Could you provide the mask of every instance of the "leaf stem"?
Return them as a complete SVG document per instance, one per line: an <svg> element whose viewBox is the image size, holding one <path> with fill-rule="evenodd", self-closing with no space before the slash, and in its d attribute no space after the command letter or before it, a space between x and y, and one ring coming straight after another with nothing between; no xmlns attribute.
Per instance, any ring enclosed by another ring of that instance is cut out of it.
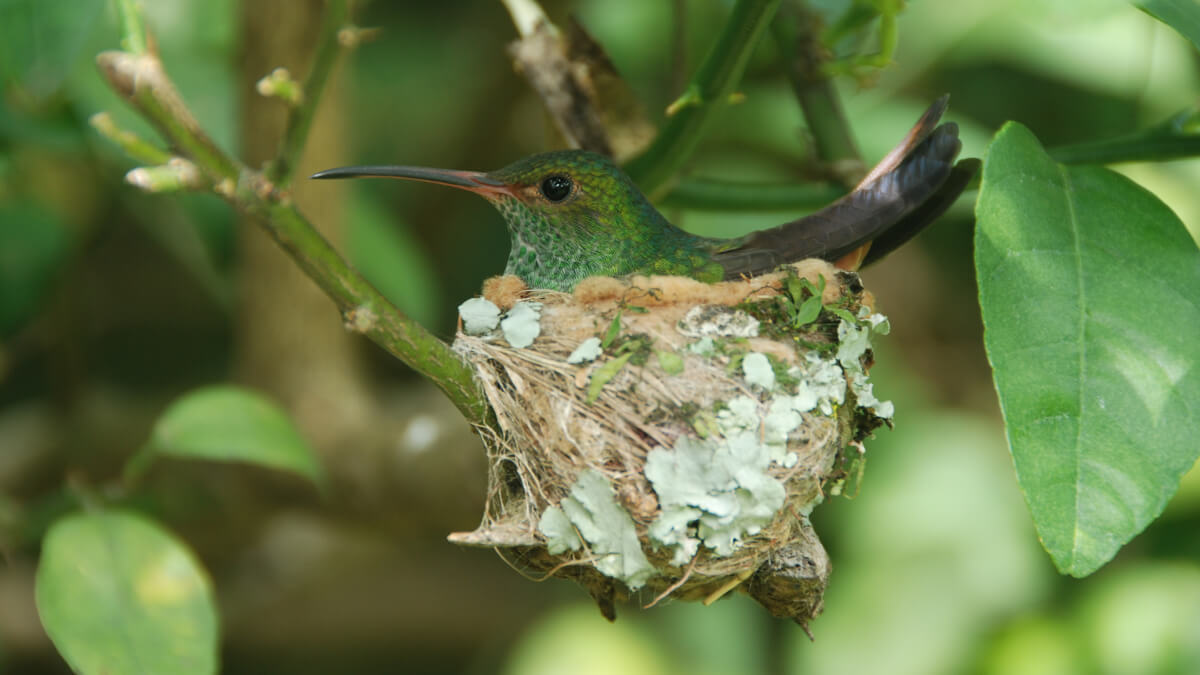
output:
<svg viewBox="0 0 1200 675"><path fill-rule="evenodd" d="M828 168L833 177L846 188L856 184L866 170L826 66L829 56L820 39L821 18L801 0L792 0L785 4L773 25L773 34L783 56L787 76L800 105L813 141L816 155Z"/></svg>
<svg viewBox="0 0 1200 675"><path fill-rule="evenodd" d="M681 97L687 101L670 116L648 149L625 166L626 172L649 194L654 196L685 162L695 148L716 111L725 106L739 83L754 49L769 26L780 0L738 0L721 34Z"/></svg>
<svg viewBox="0 0 1200 675"><path fill-rule="evenodd" d="M1105 140L1090 141L1051 148L1047 152L1056 161L1067 164L1107 164L1172 160L1200 156L1200 107L1189 107L1161 123L1133 133Z"/></svg>
<svg viewBox="0 0 1200 675"><path fill-rule="evenodd" d="M327 0L326 10L310 70L301 90L302 101L290 109L283 143L278 156L266 170L268 178L278 185L285 187L289 185L308 136L317 105L341 47L338 36L347 20L347 0Z"/></svg>
<svg viewBox="0 0 1200 675"><path fill-rule="evenodd" d="M148 51L145 31L143 27L142 15L136 4L137 0L119 0L117 6L122 32L122 46L126 51L136 54L143 54Z"/></svg>
<svg viewBox="0 0 1200 675"><path fill-rule="evenodd" d="M126 154L140 162L152 165L159 165L166 164L171 158L170 153L154 145L136 134L118 127L110 114L106 112L101 112L93 115L89 120L89 124L101 134L120 147Z"/></svg>

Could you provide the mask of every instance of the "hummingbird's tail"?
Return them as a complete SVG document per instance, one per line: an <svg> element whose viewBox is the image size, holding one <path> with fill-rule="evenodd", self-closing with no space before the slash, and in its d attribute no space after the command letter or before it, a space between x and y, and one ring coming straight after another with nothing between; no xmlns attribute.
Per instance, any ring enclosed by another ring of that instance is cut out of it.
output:
<svg viewBox="0 0 1200 675"><path fill-rule="evenodd" d="M818 212L774 228L752 233L725 245L713 257L724 268L727 279L767 272L782 264L813 257L834 261L847 257L855 258L847 265L855 269L859 263L870 263L896 248L931 223L951 205L973 177L980 164L975 158L954 162L961 148L957 125L952 122L936 126L947 106L948 96L943 96L928 109L902 142L877 165L851 192Z"/></svg>

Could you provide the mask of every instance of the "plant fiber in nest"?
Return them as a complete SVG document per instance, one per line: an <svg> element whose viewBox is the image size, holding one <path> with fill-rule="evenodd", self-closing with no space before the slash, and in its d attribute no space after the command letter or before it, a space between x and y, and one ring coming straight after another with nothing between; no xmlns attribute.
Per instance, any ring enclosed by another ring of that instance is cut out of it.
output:
<svg viewBox="0 0 1200 675"><path fill-rule="evenodd" d="M828 557L807 519L829 482L845 475L841 451L879 423L872 410L856 406L854 392L839 368L833 396L807 412L786 411L792 421L771 437L772 415L796 400L814 363L835 363L838 318L828 313L800 329L789 324L788 313L800 306L798 279L807 279L808 296L820 293L825 310L837 306L852 314L871 302L854 275L813 259L777 273L740 281L706 284L679 277L590 278L571 294L527 290L516 277L498 277L485 284L483 296L504 311L521 302L540 303L540 334L528 348L513 348L498 331L481 336L458 333L454 349L471 363L496 416L496 427L480 427L489 455L489 491L482 523L476 531L449 536L457 544L495 548L513 567L532 578L568 577L586 588L611 620L614 601L634 595L651 605L666 597L710 602L736 588L751 595L776 616L792 618L803 625L819 612L830 568ZM587 340L604 342L598 356L590 362L568 363L569 356ZM686 485L687 468L720 477L716 485ZM737 464L748 448L758 469ZM755 503L754 484L766 498ZM774 452L770 462L760 452Z"/></svg>

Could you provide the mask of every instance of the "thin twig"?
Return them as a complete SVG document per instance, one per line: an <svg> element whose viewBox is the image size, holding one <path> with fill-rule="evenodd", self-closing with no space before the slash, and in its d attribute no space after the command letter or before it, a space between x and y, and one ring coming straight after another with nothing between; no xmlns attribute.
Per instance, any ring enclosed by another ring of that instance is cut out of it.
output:
<svg viewBox="0 0 1200 675"><path fill-rule="evenodd" d="M823 66L828 60L829 56L820 40L821 18L801 0L790 0L780 9L780 15L773 25L773 34L782 54L788 78L799 102L814 144L816 155L827 168L830 176L847 188L856 184L865 172L866 168L854 140L831 79Z"/></svg>
<svg viewBox="0 0 1200 675"><path fill-rule="evenodd" d="M141 14L136 5L136 0L120 0L117 5L123 35L122 40L122 46L126 51L136 54L142 54L147 52L147 42Z"/></svg>
<svg viewBox="0 0 1200 675"><path fill-rule="evenodd" d="M701 552L698 549L686 568L684 573L679 579L669 586L657 596L649 603L643 606L643 609L649 609L653 607L687 582L694 570Z"/></svg>
<svg viewBox="0 0 1200 675"><path fill-rule="evenodd" d="M713 119L713 113L725 106L740 82L750 57L771 22L781 0L738 0L721 34L681 97L669 108L675 112L670 116L649 148L626 165L625 170L649 195L658 196L659 191L687 160L702 136L704 129Z"/></svg>
<svg viewBox="0 0 1200 675"><path fill-rule="evenodd" d="M267 169L267 175L272 182L285 187L289 184L306 142L315 112L326 82L341 49L338 34L347 21L346 0L327 0L326 11L309 72L301 91L303 97L300 103L290 109L283 142L278 156Z"/></svg>

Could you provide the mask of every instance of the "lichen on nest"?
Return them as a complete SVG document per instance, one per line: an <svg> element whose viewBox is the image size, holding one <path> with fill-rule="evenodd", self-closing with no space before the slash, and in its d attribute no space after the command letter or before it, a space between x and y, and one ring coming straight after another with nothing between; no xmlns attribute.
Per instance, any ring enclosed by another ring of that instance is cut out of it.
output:
<svg viewBox="0 0 1200 675"><path fill-rule="evenodd" d="M483 296L459 307L464 321L453 348L471 363L496 416L496 427L481 427L490 457L489 492L482 524L473 532L452 534L455 543L496 548L514 567L533 577L568 577L586 587L611 619L614 600L636 593L651 605L666 597L711 601L738 587L775 614L805 623L819 611L830 564L807 518L831 484L846 475L844 451L891 416L891 404L876 400L867 379L870 332L887 329L855 275L811 259L770 275L712 285L677 277L590 278L571 294L528 290L514 276L488 280Z"/></svg>

